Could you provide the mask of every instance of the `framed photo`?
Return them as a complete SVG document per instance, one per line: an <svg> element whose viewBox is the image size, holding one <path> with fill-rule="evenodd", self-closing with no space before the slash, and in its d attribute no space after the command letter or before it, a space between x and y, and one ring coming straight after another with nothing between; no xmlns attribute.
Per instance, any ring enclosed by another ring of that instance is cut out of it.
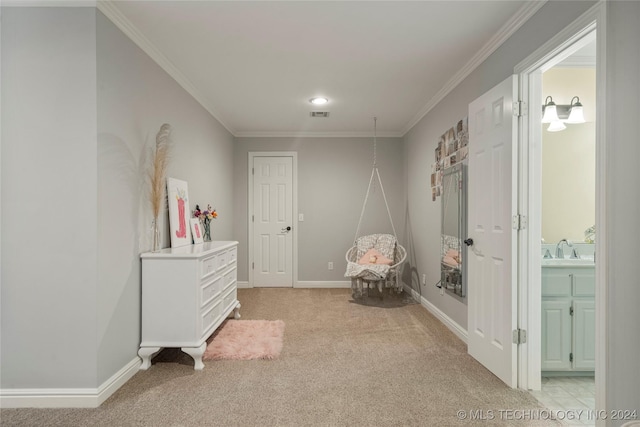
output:
<svg viewBox="0 0 640 427"><path fill-rule="evenodd" d="M172 178L167 178L167 192L169 212L169 218L171 247L178 247L192 244L191 231L189 224L190 213L189 206L188 189L187 182Z"/></svg>
<svg viewBox="0 0 640 427"><path fill-rule="evenodd" d="M468 146L464 146L460 148L458 152L459 156L459 161L461 161L467 158L468 156Z"/></svg>
<svg viewBox="0 0 640 427"><path fill-rule="evenodd" d="M203 243L203 234L201 226L199 219L195 218L190 218L189 223L190 221L191 230L193 238L193 243L196 244Z"/></svg>

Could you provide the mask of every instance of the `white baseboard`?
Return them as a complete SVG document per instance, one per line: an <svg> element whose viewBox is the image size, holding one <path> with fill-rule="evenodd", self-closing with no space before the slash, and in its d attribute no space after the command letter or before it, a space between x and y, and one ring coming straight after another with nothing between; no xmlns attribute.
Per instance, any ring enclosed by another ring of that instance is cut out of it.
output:
<svg viewBox="0 0 640 427"><path fill-rule="evenodd" d="M125 383L138 372L141 364L141 359L136 357L101 385L97 388L67 389L0 389L0 408L97 408Z"/></svg>
<svg viewBox="0 0 640 427"><path fill-rule="evenodd" d="M299 281L294 284L294 288L351 288L351 281Z"/></svg>
<svg viewBox="0 0 640 427"><path fill-rule="evenodd" d="M304 288L308 289L313 288L351 288L351 281L299 281L293 284L293 288ZM249 282L237 281L237 289L247 288L246 289L255 287L251 285L250 286Z"/></svg>
<svg viewBox="0 0 640 427"><path fill-rule="evenodd" d="M461 326L442 311L426 299L420 295L416 291L405 285L404 288L409 294L439 320L466 344L468 343L468 331Z"/></svg>

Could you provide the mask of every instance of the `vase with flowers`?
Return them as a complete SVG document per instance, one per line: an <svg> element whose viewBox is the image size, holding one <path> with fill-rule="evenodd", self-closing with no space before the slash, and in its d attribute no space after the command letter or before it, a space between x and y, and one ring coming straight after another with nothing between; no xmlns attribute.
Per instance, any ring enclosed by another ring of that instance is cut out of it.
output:
<svg viewBox="0 0 640 427"><path fill-rule="evenodd" d="M211 221L217 218L218 215L215 209L212 209L209 203L204 211L200 209L199 205L196 205L195 209L193 213L194 217L198 218L203 227L203 237L204 241L211 241Z"/></svg>

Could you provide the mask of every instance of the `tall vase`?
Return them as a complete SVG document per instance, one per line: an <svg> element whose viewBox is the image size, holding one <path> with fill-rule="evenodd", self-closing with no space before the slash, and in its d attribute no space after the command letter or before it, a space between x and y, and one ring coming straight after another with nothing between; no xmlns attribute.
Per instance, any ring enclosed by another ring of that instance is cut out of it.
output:
<svg viewBox="0 0 640 427"><path fill-rule="evenodd" d="M152 250L153 252L157 252L161 249L160 246L161 245L160 238L160 233L158 223L158 219L156 218L155 217L152 221L151 234L152 232Z"/></svg>
<svg viewBox="0 0 640 427"><path fill-rule="evenodd" d="M211 229L210 231L211 224L211 220L209 219L205 219L203 223L204 228L203 239L205 241L211 241Z"/></svg>

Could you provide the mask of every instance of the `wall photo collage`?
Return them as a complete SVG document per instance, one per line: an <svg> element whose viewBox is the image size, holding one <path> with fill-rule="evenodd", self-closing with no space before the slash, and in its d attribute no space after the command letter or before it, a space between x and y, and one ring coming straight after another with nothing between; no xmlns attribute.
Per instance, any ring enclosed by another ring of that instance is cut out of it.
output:
<svg viewBox="0 0 640 427"><path fill-rule="evenodd" d="M468 127L468 118L466 117L458 121L457 125L446 131L439 139L435 152L435 161L432 165L431 182L430 180L431 188L432 202L442 195L442 179L444 170L461 162L468 157L468 144L469 140Z"/></svg>

